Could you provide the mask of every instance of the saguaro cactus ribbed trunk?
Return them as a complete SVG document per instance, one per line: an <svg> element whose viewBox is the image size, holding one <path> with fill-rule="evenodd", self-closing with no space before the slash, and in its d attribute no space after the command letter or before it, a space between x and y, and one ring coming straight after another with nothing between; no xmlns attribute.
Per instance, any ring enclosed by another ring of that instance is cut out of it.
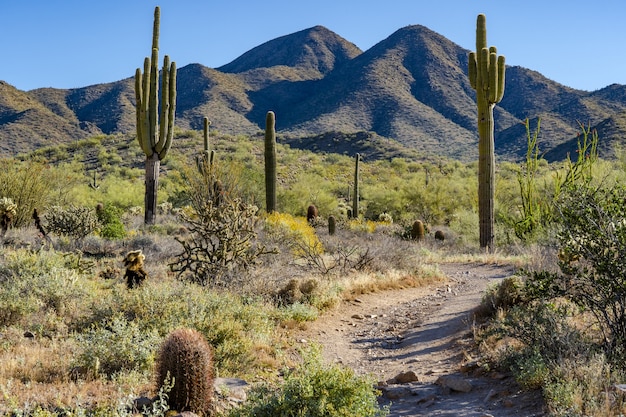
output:
<svg viewBox="0 0 626 417"><path fill-rule="evenodd" d="M476 90L476 98L478 114L479 154L479 170L478 175L480 246L491 252L494 248L495 233L494 231L495 169L494 133L493 109L496 103L500 102L504 94L505 78L505 57L497 55L497 50L495 46L487 47L486 24L485 15L481 14L477 17L476 40L476 51L469 54L468 73L471 86Z"/></svg>
<svg viewBox="0 0 626 417"><path fill-rule="evenodd" d="M137 68L135 78L136 107L137 117L137 137L140 145L146 156L145 169L145 224L154 224L156 217L157 193L160 162L167 154L171 146L173 136L176 98L176 64L170 61L169 56L165 55L162 69L161 104L160 115L158 98L159 88L158 52L160 16L160 9L157 5L154 14L154 21L151 58L146 57L144 61L144 72Z"/></svg>
<svg viewBox="0 0 626 417"><path fill-rule="evenodd" d="M276 211L276 182L277 178L276 145L275 116L274 112L269 111L266 116L265 139L265 149L264 153L265 161L265 175L266 197L266 210L268 214Z"/></svg>
<svg viewBox="0 0 626 417"><path fill-rule="evenodd" d="M353 192L352 213L352 218L359 218L359 169L360 155L358 152L355 157L355 164L354 181Z"/></svg>

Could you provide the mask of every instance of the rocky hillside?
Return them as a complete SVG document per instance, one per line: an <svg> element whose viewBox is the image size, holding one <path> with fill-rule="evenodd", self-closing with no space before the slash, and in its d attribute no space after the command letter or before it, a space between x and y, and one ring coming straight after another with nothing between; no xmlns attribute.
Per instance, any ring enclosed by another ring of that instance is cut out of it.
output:
<svg viewBox="0 0 626 417"><path fill-rule="evenodd" d="M208 115L214 128L228 134L254 134L263 128L266 111L273 110L277 115L277 128L282 139L304 148L352 154L350 144L355 134L393 141L393 155L434 154L467 160L477 155L474 94L466 77L468 51L423 26L406 26L364 52L348 41L324 27L318 26L269 41L245 53L227 65L214 69L193 63L178 70L177 127L184 129L201 129L202 118ZM518 159L525 151L524 119L541 120L540 148L550 159L560 159L575 149L579 121L597 127L601 140L601 152L609 153L614 142L626 137L626 86L614 85L592 92L576 90L559 84L534 71L520 67L508 67L504 99L496 108L496 151L500 158ZM66 90L49 88L21 92L6 82L0 82L0 154L12 155L52 144L63 143L97 134L134 134L134 80L130 77L116 82ZM388 157L388 153L372 151L372 157ZM324 138L325 144L316 144L316 138Z"/></svg>

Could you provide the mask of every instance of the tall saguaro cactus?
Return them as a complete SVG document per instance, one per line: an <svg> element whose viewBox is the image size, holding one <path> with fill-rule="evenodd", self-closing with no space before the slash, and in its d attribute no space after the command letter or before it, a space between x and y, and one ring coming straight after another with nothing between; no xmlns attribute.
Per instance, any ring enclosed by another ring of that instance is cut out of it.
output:
<svg viewBox="0 0 626 417"><path fill-rule="evenodd" d="M276 183L277 179L276 144L275 117L274 112L269 111L266 116L265 139L265 149L264 153L265 161L265 175L266 197L266 210L268 214L276 211Z"/></svg>
<svg viewBox="0 0 626 417"><path fill-rule="evenodd" d="M359 165L361 156L358 152L355 157L355 167L354 178L353 197L352 218L359 218L359 178L360 180L359 171Z"/></svg>
<svg viewBox="0 0 626 417"><path fill-rule="evenodd" d="M479 14L477 18L476 39L476 51L469 54L469 64L468 73L471 86L476 90L476 98L478 114L479 154L479 168L478 177L480 246L491 252L494 248L494 234L495 166L493 108L503 98L505 82L505 56L497 56L497 50L495 46L487 47L486 24L485 14Z"/></svg>
<svg viewBox="0 0 626 417"><path fill-rule="evenodd" d="M154 14L154 20L151 58L145 57L143 75L140 68L136 69L135 83L137 122L137 137L141 148L146 155L145 170L145 224L154 224L156 217L157 196L160 161L165 158L171 146L173 136L176 100L176 62L170 62L169 56L165 55L163 60L160 111L159 115L159 73L158 64L160 9L157 5Z"/></svg>

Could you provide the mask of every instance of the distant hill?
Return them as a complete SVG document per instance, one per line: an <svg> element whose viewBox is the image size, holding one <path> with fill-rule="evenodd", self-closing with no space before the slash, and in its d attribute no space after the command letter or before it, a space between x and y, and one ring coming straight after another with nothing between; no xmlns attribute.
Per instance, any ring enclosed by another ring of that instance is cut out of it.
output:
<svg viewBox="0 0 626 417"><path fill-rule="evenodd" d="M184 129L201 129L203 116L210 117L212 128L231 135L253 135L263 128L266 111L276 112L279 138L295 146L321 151L342 153L367 152L369 157L412 156L416 154L444 156L465 160L475 159L477 152L475 93L467 80L468 51L422 25L403 27L366 51L362 51L350 42L320 25L266 42L216 70L193 63L178 69L177 127ZM533 125L541 118L540 150L550 159L561 159L575 150L580 121L598 129L603 154L609 155L614 142L623 142L626 137L626 86L616 84L593 92L577 90L561 85L525 67L507 67L505 97L496 108L496 151L499 159L517 160L524 154L526 143L523 121L528 117ZM115 82L65 90L50 88L22 91L0 81L0 154L13 155L48 145L65 143L97 134L135 134L134 83L132 77Z"/></svg>

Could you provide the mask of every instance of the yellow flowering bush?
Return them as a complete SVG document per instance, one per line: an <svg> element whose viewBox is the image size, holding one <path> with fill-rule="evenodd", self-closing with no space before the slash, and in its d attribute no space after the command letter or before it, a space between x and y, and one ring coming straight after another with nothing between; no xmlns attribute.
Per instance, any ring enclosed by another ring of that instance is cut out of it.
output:
<svg viewBox="0 0 626 417"><path fill-rule="evenodd" d="M267 231L271 234L276 234L279 238L284 239L293 250L294 255L301 256L307 253L313 253L319 255L324 254L324 248L316 233L314 228L310 225L304 217L295 217L289 214L274 212L266 216L266 225Z"/></svg>

